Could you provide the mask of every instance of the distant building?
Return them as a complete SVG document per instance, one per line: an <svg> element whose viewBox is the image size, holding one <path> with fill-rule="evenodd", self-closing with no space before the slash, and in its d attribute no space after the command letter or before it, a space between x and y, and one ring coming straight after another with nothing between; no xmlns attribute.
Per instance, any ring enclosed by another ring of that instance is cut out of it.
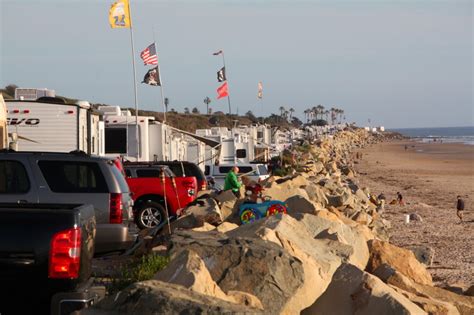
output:
<svg viewBox="0 0 474 315"><path fill-rule="evenodd" d="M56 95L54 90L50 90L45 88L41 89L31 88L16 88L15 91L15 99L18 100L25 100L34 101L41 97L55 97Z"/></svg>

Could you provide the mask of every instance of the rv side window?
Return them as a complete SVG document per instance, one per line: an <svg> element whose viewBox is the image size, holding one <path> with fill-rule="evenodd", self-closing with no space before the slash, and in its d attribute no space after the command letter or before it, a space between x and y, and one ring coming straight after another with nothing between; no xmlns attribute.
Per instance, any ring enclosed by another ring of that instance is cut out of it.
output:
<svg viewBox="0 0 474 315"><path fill-rule="evenodd" d="M237 148L236 153L237 158L246 158L246 149L238 149Z"/></svg>
<svg viewBox="0 0 474 315"><path fill-rule="evenodd" d="M105 128L105 153L116 153L127 154L127 132L126 128Z"/></svg>
<svg viewBox="0 0 474 315"><path fill-rule="evenodd" d="M210 166L209 165L205 165L205 175L208 176L210 175Z"/></svg>
<svg viewBox="0 0 474 315"><path fill-rule="evenodd" d="M38 164L41 171L48 185L53 192L60 193L108 193L108 188L105 179L98 164L93 162L56 161L55 159L50 161L39 161Z"/></svg>
<svg viewBox="0 0 474 315"><path fill-rule="evenodd" d="M243 167L239 167L239 174L243 174L250 173L253 171L255 171L253 167L249 166L241 166Z"/></svg>
<svg viewBox="0 0 474 315"><path fill-rule="evenodd" d="M25 168L22 163L15 161L0 161L0 194L20 194L28 192L30 188L30 184L28 176Z"/></svg>
<svg viewBox="0 0 474 315"><path fill-rule="evenodd" d="M232 166L222 166L220 167L219 168L219 173L224 174L226 174L231 170Z"/></svg>

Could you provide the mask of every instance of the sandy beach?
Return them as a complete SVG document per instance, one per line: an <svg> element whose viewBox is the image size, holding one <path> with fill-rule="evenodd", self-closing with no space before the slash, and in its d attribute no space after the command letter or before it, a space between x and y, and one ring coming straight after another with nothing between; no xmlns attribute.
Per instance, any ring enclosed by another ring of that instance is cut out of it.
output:
<svg viewBox="0 0 474 315"><path fill-rule="evenodd" d="M363 157L355 167L360 174L360 183L364 186L368 186L375 195L383 192L389 201L396 198L397 191L401 192L406 202L406 206L387 205L382 216L392 222L392 235L391 242L402 247L421 245L429 246L435 250L433 265L429 269L436 285L474 285L474 251L472 242L474 237L474 146L460 144L420 143L408 140L387 142L374 145L363 150ZM464 223L460 224L455 208L457 195L463 196L466 204ZM408 224L404 223L405 214L416 213L422 217L422 222L413 221Z"/></svg>

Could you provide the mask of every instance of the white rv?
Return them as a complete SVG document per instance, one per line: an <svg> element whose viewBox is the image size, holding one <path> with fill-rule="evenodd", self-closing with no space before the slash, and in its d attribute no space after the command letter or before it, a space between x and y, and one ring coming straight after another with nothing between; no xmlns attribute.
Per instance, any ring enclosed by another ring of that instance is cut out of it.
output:
<svg viewBox="0 0 474 315"><path fill-rule="evenodd" d="M4 149L8 147L8 141L7 124L7 120L6 107L2 94L0 94L0 149Z"/></svg>
<svg viewBox="0 0 474 315"><path fill-rule="evenodd" d="M80 101L74 104L68 104L63 99L55 98L48 98L35 101L9 100L6 101L7 109L7 121L9 132L17 133L19 137L18 144L18 150L25 151L66 152L80 150L90 154L103 155L103 142L104 134L103 125L100 115L94 112L88 102ZM21 138L26 138L32 141L24 140Z"/></svg>

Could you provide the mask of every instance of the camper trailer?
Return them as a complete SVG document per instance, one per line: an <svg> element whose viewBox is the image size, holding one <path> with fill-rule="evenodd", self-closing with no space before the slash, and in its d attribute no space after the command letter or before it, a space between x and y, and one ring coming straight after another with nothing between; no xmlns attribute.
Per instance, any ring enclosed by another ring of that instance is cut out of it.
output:
<svg viewBox="0 0 474 315"><path fill-rule="evenodd" d="M6 106L2 95L0 93L0 149L4 149L8 147L8 140L7 125L7 121Z"/></svg>
<svg viewBox="0 0 474 315"><path fill-rule="evenodd" d="M67 103L61 98L41 98L35 101L6 100L7 114L7 122L9 131L18 134L18 150L25 151L68 152L78 150L83 151L89 154L102 155L103 151L103 139L104 133L103 126L100 115L93 110L88 102L82 101L72 104Z"/></svg>

